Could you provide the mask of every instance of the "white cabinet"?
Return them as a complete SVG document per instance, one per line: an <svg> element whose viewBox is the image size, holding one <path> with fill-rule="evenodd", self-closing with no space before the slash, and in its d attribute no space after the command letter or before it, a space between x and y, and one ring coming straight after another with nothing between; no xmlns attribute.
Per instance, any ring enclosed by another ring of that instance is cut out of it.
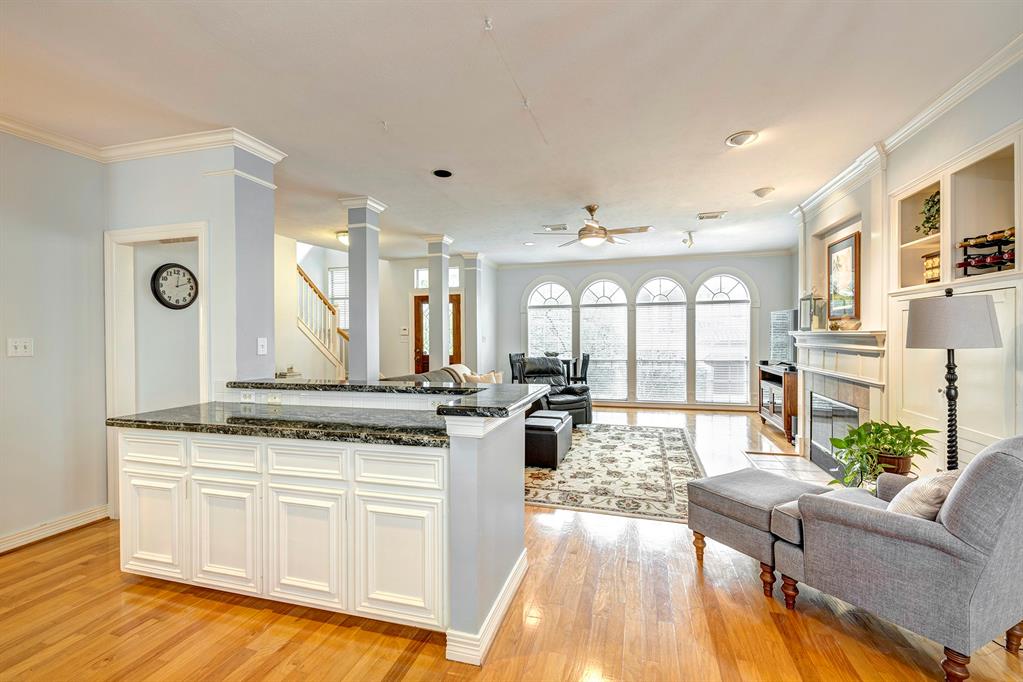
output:
<svg viewBox="0 0 1023 682"><path fill-rule="evenodd" d="M328 608L343 609L347 606L348 565L350 537L347 528L347 491L271 483L269 489L268 595Z"/></svg>
<svg viewBox="0 0 1023 682"><path fill-rule="evenodd" d="M121 563L124 570L156 575L183 580L187 579L187 542L186 475L184 471L153 472L124 469L121 476Z"/></svg>
<svg viewBox="0 0 1023 682"><path fill-rule="evenodd" d="M260 594L261 528L260 481L236 480L195 475L192 481L192 504L194 579L197 583Z"/></svg>
<svg viewBox="0 0 1023 682"><path fill-rule="evenodd" d="M435 498L361 491L356 491L356 510L356 611L372 616L384 616L435 626L442 624L443 604L443 541L442 516L443 500Z"/></svg>

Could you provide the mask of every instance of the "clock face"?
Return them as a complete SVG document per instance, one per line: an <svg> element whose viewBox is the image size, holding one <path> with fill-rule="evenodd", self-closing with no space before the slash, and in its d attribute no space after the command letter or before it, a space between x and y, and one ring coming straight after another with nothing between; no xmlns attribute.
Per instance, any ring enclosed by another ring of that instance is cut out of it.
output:
<svg viewBox="0 0 1023 682"><path fill-rule="evenodd" d="M169 308L177 310L187 308L196 300L198 293L198 284L196 276L186 267L175 263L168 263L158 267L154 272L151 279L151 289L154 296L161 304Z"/></svg>

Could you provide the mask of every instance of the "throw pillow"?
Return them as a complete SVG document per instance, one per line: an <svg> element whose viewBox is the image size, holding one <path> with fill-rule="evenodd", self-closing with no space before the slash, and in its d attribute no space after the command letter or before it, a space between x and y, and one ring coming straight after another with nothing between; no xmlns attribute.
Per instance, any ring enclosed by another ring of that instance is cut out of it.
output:
<svg viewBox="0 0 1023 682"><path fill-rule="evenodd" d="M931 521L935 520L940 509L960 474L961 470L945 472L917 480L904 487L888 504L887 511L913 516Z"/></svg>
<svg viewBox="0 0 1023 682"><path fill-rule="evenodd" d="M502 383L503 377L503 373L495 371L480 375L470 374L463 375L463 381L466 383L482 383L491 384Z"/></svg>

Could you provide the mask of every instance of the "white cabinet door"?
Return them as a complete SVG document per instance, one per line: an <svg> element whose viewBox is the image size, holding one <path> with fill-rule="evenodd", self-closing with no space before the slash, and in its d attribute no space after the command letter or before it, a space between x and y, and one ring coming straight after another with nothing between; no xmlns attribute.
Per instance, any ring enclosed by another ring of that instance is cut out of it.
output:
<svg viewBox="0 0 1023 682"><path fill-rule="evenodd" d="M356 610L367 615L388 617L426 625L443 626L443 548L442 499L360 491L355 496L356 508Z"/></svg>
<svg viewBox="0 0 1023 682"><path fill-rule="evenodd" d="M186 474L182 472L159 473L135 471L128 469L121 473L121 552L122 568L127 571L148 573L183 580L187 579L187 550L188 522L186 506Z"/></svg>
<svg viewBox="0 0 1023 682"><path fill-rule="evenodd" d="M268 595L339 610L346 608L349 570L347 564L349 534L346 525L347 517L347 490L331 490L271 483L269 487L269 545L268 568L269 574Z"/></svg>
<svg viewBox="0 0 1023 682"><path fill-rule="evenodd" d="M193 476L192 495L194 582L254 593L260 593L261 536L260 481L255 481Z"/></svg>

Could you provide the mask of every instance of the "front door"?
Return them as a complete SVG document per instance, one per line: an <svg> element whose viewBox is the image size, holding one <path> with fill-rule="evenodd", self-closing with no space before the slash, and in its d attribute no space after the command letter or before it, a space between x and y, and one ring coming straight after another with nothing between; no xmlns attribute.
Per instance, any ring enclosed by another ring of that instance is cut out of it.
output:
<svg viewBox="0 0 1023 682"><path fill-rule="evenodd" d="M429 337L429 297L425 295L414 296L414 372L421 373L429 371L430 342ZM461 364L461 317L460 294L450 294L449 305L449 311L448 364Z"/></svg>

